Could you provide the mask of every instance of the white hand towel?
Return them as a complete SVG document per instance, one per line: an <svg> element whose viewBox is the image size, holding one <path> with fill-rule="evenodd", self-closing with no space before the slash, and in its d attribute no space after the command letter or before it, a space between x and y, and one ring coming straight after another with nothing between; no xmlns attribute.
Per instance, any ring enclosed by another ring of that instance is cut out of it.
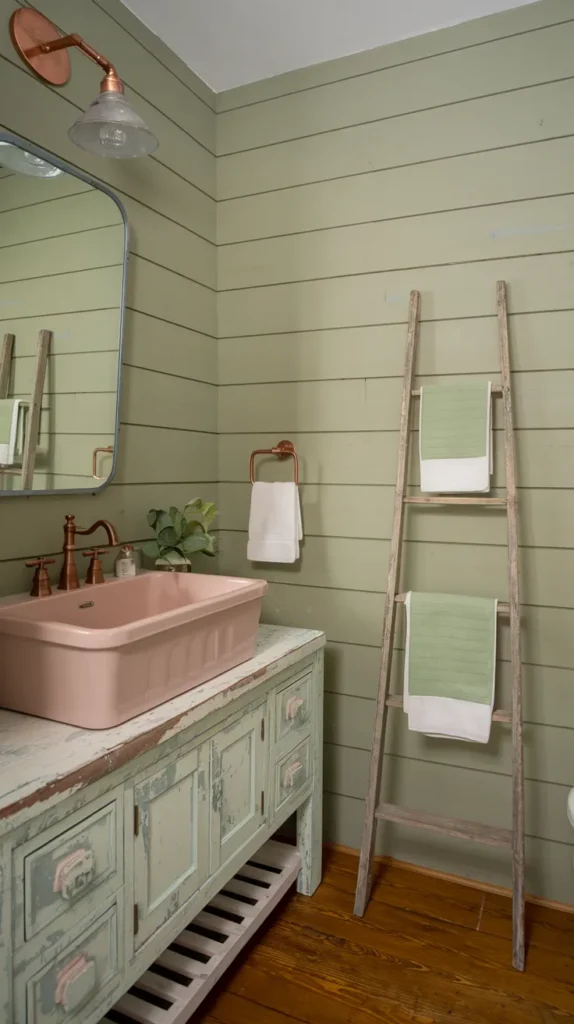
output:
<svg viewBox="0 0 574 1024"><path fill-rule="evenodd" d="M300 553L299 543L303 536L299 494L297 485L293 482L277 482L271 483L257 482L252 486L247 554L250 560L267 562L290 563L297 561Z"/></svg>

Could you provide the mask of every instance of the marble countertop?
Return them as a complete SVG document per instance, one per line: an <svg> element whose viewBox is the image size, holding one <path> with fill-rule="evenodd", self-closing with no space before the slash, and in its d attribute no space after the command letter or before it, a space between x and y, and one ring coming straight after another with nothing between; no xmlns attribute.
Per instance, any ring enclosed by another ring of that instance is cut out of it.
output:
<svg viewBox="0 0 574 1024"><path fill-rule="evenodd" d="M214 711L224 707L236 696L238 689L248 690L322 647L325 642L325 635L318 631L299 628L261 625L258 630L255 657L233 669L116 727L105 730L87 730L5 710L0 710L0 824L6 826L6 820L40 803L51 803L101 778L152 747L160 745Z"/></svg>

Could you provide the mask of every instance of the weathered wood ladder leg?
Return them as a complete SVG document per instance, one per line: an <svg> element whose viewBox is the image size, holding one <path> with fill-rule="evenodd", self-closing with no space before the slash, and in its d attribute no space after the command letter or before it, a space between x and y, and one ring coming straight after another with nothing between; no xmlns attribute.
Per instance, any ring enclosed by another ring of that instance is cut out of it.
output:
<svg viewBox="0 0 574 1024"><path fill-rule="evenodd" d="M507 505L510 623L510 646L512 677L513 800L512 846L513 850L513 966L520 971L524 970L525 958L525 879L524 822L523 733L522 702L522 673L521 669L517 515L514 432L510 380L510 365L506 282L500 280L497 284L497 305L504 414Z"/></svg>
<svg viewBox="0 0 574 1024"><path fill-rule="evenodd" d="M404 520L404 498L406 483L410 429L410 416L415 356L419 332L420 306L420 293L412 290L409 303L406 357L401 412L398 463L389 569L384 611L382 645L374 728L372 746L368 794L367 798L354 911L356 915L363 916L369 899L372 883L372 872L377 823L375 813L379 802L387 711L387 700L393 644L397 586L399 577L402 536Z"/></svg>

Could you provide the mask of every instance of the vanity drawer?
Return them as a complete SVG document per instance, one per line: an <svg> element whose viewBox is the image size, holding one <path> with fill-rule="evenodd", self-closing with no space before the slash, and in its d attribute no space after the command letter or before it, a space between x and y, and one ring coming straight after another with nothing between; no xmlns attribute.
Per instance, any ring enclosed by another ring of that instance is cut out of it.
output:
<svg viewBox="0 0 574 1024"><path fill-rule="evenodd" d="M312 775L311 754L311 739L307 738L279 761L276 766L275 789L275 810L280 812L311 780Z"/></svg>
<svg viewBox="0 0 574 1024"><path fill-rule="evenodd" d="M117 801L112 799L64 830L64 821L44 832L15 850L15 878L17 889L16 905L22 906L22 913L17 916L18 924L16 938L17 945L35 938L47 927L57 921L62 928L74 926L80 914L83 918L105 898L123 883L123 865L120 821Z"/></svg>
<svg viewBox="0 0 574 1024"><path fill-rule="evenodd" d="M61 952L47 963L44 956L28 969L26 977L16 979L17 1020L29 1024L67 1024L84 1022L120 977L120 966L117 906L113 905Z"/></svg>
<svg viewBox="0 0 574 1024"><path fill-rule="evenodd" d="M276 697L276 742L280 743L291 736L302 728L308 728L311 715L311 691L312 669L308 669L277 692Z"/></svg>

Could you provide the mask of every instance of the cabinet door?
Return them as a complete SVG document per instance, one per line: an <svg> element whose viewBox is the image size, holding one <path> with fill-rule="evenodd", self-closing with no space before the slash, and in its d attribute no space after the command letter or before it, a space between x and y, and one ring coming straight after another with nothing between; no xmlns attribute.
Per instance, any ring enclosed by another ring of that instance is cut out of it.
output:
<svg viewBox="0 0 574 1024"><path fill-rule="evenodd" d="M266 703L247 713L216 735L211 742L212 792L212 819L211 868L212 872L228 861L258 830L264 823L266 801L265 790L268 748Z"/></svg>
<svg viewBox="0 0 574 1024"><path fill-rule="evenodd" d="M189 900L206 878L208 869L208 803L207 799L208 749L205 744L182 755L147 774L134 786L135 816L135 894L136 906L134 916L135 946L139 946L185 903Z"/></svg>

